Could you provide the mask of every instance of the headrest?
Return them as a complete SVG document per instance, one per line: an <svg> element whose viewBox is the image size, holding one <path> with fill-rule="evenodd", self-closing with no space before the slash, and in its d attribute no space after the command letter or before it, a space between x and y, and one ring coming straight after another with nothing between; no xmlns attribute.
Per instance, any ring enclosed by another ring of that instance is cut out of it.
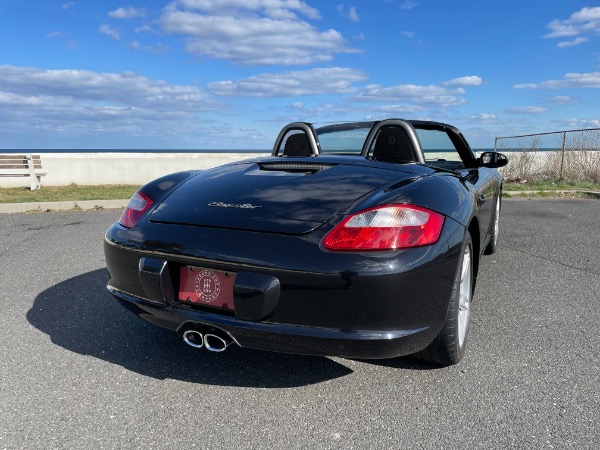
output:
<svg viewBox="0 0 600 450"><path fill-rule="evenodd" d="M310 156L312 153L310 144L307 135L303 132L298 132L300 133L291 134L288 136L285 142L283 154L289 156Z"/></svg>
<svg viewBox="0 0 600 450"><path fill-rule="evenodd" d="M378 134L375 142L372 156L376 159L398 162L416 162L416 160L413 146L406 132L403 127L392 125L383 127Z"/></svg>

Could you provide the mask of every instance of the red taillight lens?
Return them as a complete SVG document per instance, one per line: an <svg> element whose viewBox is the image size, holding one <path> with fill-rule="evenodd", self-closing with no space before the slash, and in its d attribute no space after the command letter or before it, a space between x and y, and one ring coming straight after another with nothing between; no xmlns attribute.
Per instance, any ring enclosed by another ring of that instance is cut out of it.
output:
<svg viewBox="0 0 600 450"><path fill-rule="evenodd" d="M123 212L119 222L123 227L132 228L138 222L145 212L149 209L153 202L150 198L141 191L137 191L130 200L127 206Z"/></svg>
<svg viewBox="0 0 600 450"><path fill-rule="evenodd" d="M412 205L385 205L368 209L351 215L335 227L323 240L323 244L326 249L336 251L389 250L429 245L435 243L439 238L444 221L444 216L428 209Z"/></svg>

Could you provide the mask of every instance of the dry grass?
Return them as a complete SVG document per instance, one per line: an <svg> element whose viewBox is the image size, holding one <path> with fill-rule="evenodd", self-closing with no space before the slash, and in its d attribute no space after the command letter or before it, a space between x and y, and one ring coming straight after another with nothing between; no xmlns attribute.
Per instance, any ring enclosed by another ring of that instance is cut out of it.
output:
<svg viewBox="0 0 600 450"><path fill-rule="evenodd" d="M0 203L50 202L57 201L98 200L125 199L129 199L139 187L135 185L111 185L89 186L83 186L72 184L68 186L44 186L40 189L32 191L27 188L0 188Z"/></svg>
<svg viewBox="0 0 600 450"><path fill-rule="evenodd" d="M537 180L539 181L519 182L504 182L503 187L504 191L528 191L535 190L546 191L569 190L583 190L596 191L600 192L600 183L588 181L562 180Z"/></svg>

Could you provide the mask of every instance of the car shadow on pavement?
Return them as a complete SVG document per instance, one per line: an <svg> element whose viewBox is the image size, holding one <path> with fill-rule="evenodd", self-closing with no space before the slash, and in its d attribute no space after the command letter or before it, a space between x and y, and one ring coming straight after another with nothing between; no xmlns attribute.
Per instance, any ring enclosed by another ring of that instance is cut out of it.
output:
<svg viewBox="0 0 600 450"><path fill-rule="evenodd" d="M366 364L368 364L397 369L421 371L429 371L439 369L445 369L445 367L437 364L417 359L411 356L405 356L403 357L376 360L360 359L356 359L356 361Z"/></svg>
<svg viewBox="0 0 600 450"><path fill-rule="evenodd" d="M329 358L282 354L245 349L232 346L224 353L212 353L202 349L195 349L186 345L178 334L149 324L125 311L107 291L108 272L103 268L71 278L55 285L39 294L27 314L28 321L39 330L49 335L53 343L78 354L91 356L123 367L136 373L158 379L174 379L196 383L227 386L278 388L303 386L322 382L351 374L351 369Z"/></svg>

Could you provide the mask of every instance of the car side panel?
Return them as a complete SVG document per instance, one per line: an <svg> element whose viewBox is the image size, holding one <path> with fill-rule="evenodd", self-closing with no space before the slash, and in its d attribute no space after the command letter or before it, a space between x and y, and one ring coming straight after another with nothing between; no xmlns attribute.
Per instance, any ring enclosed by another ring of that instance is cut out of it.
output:
<svg viewBox="0 0 600 450"><path fill-rule="evenodd" d="M480 242L479 248L484 249L488 240L494 211L494 203L497 196L498 188L497 181L489 169L483 168L477 168L475 169L466 169L459 171L462 176L473 192L475 201L474 206L474 214L478 217Z"/></svg>
<svg viewBox="0 0 600 450"><path fill-rule="evenodd" d="M343 214L359 211L370 207L388 203L408 203L424 207L441 213L464 226L468 225L476 209L475 194L474 190L457 175L447 172L437 172L427 176L417 176L410 180L404 180L398 183L392 183L379 190L373 192L367 197L361 199L346 210Z"/></svg>

